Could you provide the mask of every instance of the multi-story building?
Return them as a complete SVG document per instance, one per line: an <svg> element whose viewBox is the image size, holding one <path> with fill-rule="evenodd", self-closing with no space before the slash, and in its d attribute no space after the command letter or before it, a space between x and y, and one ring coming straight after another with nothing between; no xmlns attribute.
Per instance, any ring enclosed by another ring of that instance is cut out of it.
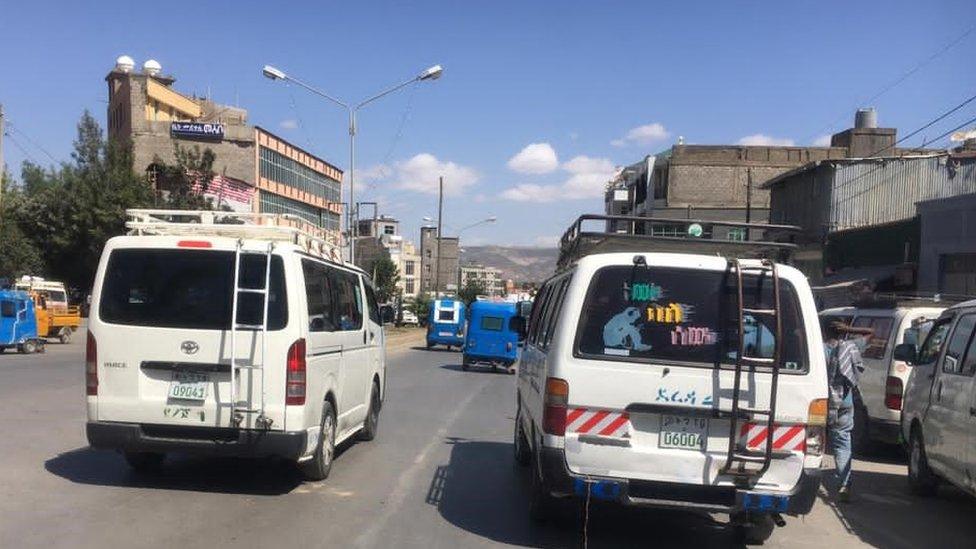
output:
<svg viewBox="0 0 976 549"><path fill-rule="evenodd" d="M420 269L420 258L412 242L405 240L399 232L399 221L389 216L379 216L374 218L360 220L358 226L356 264L368 270L370 264L377 259L382 257L389 258L397 267L399 275L398 287L405 298L412 298L417 296L420 291L419 273Z"/></svg>
<svg viewBox="0 0 976 549"><path fill-rule="evenodd" d="M421 228L421 282L420 291L439 293L457 291L459 260L459 239L455 237L441 237L439 247L436 227L427 226ZM438 261L438 247L440 252L440 261Z"/></svg>
<svg viewBox="0 0 976 549"><path fill-rule="evenodd" d="M215 155L214 170L219 177L208 183L207 193L219 206L241 211L295 214L314 224L324 228L338 239L340 230L342 172L339 168L261 127L248 125L246 109L216 103L208 98L184 94L174 89L175 78L162 74L159 64L151 60L144 63L142 72L135 72L132 60L122 55L106 77L109 93L107 113L109 137L131 143L135 170L145 172L154 185L157 162L176 163L175 147L210 149Z"/></svg>
<svg viewBox="0 0 976 549"><path fill-rule="evenodd" d="M485 295L494 297L506 295L506 281L502 279L500 270L495 268L475 263L467 263L459 267L459 287L464 288L470 283L475 283L481 286L484 290Z"/></svg>

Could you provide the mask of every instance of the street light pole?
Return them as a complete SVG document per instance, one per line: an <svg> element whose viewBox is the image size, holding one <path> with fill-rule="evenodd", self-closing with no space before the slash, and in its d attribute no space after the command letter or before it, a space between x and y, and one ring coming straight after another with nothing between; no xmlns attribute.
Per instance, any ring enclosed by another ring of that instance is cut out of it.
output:
<svg viewBox="0 0 976 549"><path fill-rule="evenodd" d="M342 101L316 88L297 79L270 65L265 65L262 71L263 75L272 80L278 80L289 81L346 109L349 120L350 152L349 180L350 188L348 201L350 210L348 214L347 225L350 235L350 263L355 263L355 239L357 235L357 223L355 195L355 138L357 134L357 126L356 115L359 109L380 98L396 91L412 83L427 80L435 80L441 77L444 69L439 65L432 66L410 79L395 85L354 105Z"/></svg>
<svg viewBox="0 0 976 549"><path fill-rule="evenodd" d="M442 220L443 218L443 175L439 179L439 198L436 240L435 280L434 290L435 294L435 298L439 296L440 265L441 255Z"/></svg>

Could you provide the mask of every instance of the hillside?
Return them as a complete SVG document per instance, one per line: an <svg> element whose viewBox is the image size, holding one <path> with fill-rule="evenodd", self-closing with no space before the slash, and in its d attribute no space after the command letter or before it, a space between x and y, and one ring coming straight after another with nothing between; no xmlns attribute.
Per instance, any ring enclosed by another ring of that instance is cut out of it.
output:
<svg viewBox="0 0 976 549"><path fill-rule="evenodd" d="M557 258L557 252L556 248L509 247L489 245L490 246L464 246L465 251L462 255L462 262L473 262L500 269L502 278L515 280L517 282L540 282L550 276L554 271Z"/></svg>

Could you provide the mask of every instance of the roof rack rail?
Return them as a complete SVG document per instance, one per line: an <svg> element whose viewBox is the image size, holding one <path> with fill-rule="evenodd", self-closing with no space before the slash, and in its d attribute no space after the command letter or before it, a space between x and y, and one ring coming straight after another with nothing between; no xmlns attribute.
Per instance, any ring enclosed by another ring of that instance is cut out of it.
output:
<svg viewBox="0 0 976 549"><path fill-rule="evenodd" d="M802 230L798 226L696 219L677 219L616 215L586 214L580 216L567 230L560 239L557 270L565 269L586 255L613 252L663 252L714 255L730 258L770 259L782 263L789 263L797 246L793 242L795 235ZM629 226L629 232L608 231L607 226ZM602 222L604 226L597 231L585 226L589 222Z"/></svg>
<svg viewBox="0 0 976 549"><path fill-rule="evenodd" d="M852 306L860 308L876 308L880 309L901 307L924 306L941 306L945 307L971 300L976 299L976 296L956 294L913 292L875 292L855 300Z"/></svg>
<svg viewBox="0 0 976 549"><path fill-rule="evenodd" d="M137 209L126 209L126 225L129 235L202 236L213 236L272 241L286 241L298 245L310 254L326 258L338 263L343 263L340 241L323 229L312 224L299 216L292 214L251 213L199 210Z"/></svg>

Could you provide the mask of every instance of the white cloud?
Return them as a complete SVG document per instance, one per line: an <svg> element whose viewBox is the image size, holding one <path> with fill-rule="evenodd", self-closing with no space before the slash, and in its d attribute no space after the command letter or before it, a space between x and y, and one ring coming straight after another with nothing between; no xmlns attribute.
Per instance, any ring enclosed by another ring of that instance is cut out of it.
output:
<svg viewBox="0 0 976 549"><path fill-rule="evenodd" d="M746 136L738 140L737 144L741 145L770 146L795 146L795 140L788 138L779 138L759 133Z"/></svg>
<svg viewBox="0 0 976 549"><path fill-rule="evenodd" d="M819 147L829 147L831 142L831 134L826 134L818 137L813 141L813 145Z"/></svg>
<svg viewBox="0 0 976 549"><path fill-rule="evenodd" d="M627 132L625 136L611 141L611 145L617 147L623 147L629 145L648 145L665 140L671 135L662 124L655 122L633 128Z"/></svg>
<svg viewBox="0 0 976 549"><path fill-rule="evenodd" d="M394 187L434 195L438 193L439 177L443 176L445 194L458 195L465 189L477 182L479 176L474 169L453 162L440 160L430 153L420 153L404 161L395 162L392 166L378 165L357 172L357 179L366 182L388 182Z"/></svg>
<svg viewBox="0 0 976 549"><path fill-rule="evenodd" d="M291 119L287 119L279 122L279 127L282 129L290 130L298 128L298 124L297 120Z"/></svg>
<svg viewBox="0 0 976 549"><path fill-rule="evenodd" d="M560 184L547 184L525 183L506 189L501 193L501 197L512 201L541 203L568 200L596 198L602 196L606 184L615 172L615 168L610 160L605 158L597 158L580 155L562 164L561 169L569 174L568 178Z"/></svg>
<svg viewBox="0 0 976 549"><path fill-rule="evenodd" d="M579 136L578 132L570 132L568 136L569 137L571 141L576 141L578 140Z"/></svg>
<svg viewBox="0 0 976 549"><path fill-rule="evenodd" d="M556 170L559 165L558 159L555 151L549 143L542 143L531 143L525 147L508 161L507 166L513 171L524 174L542 174L549 173Z"/></svg>

